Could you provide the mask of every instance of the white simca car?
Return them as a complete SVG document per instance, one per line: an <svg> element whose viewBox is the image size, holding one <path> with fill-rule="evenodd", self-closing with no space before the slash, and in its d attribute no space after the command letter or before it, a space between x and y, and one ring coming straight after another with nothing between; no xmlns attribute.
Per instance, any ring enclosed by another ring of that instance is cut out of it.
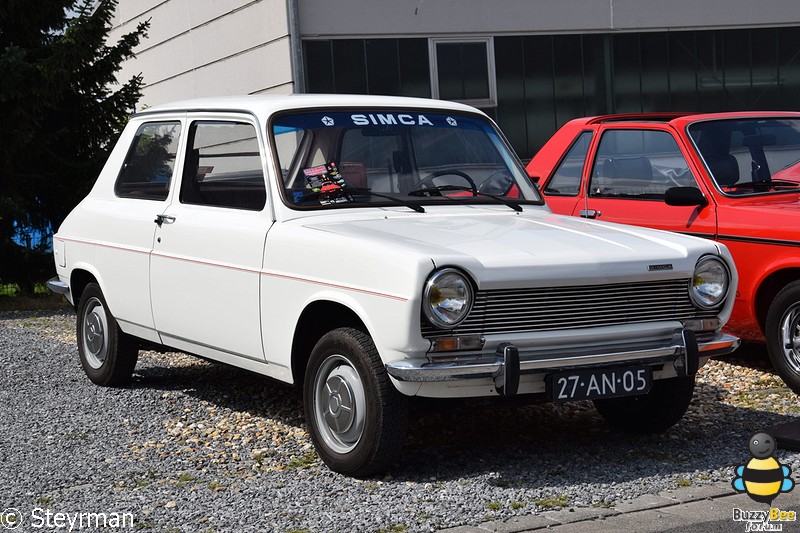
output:
<svg viewBox="0 0 800 533"><path fill-rule="evenodd" d="M695 374L709 357L732 352L740 341L721 331L732 310L737 281L735 268L725 245L692 237L556 215L548 209L498 129L483 113L462 104L393 97L307 95L203 99L153 107L132 117L89 195L72 211L53 239L57 276L48 285L76 306L79 358L91 382L117 386L131 379L140 346L169 347L303 386L307 425L320 457L336 472L362 477L383 468L404 442L408 397L465 397L525 395L555 401L591 400L610 425L633 431L663 431L685 414L693 393Z"/></svg>

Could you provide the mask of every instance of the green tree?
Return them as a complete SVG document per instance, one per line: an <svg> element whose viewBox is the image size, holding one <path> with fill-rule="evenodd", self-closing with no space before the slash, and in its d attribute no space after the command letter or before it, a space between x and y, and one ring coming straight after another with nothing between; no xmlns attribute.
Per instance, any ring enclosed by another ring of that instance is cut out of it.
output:
<svg viewBox="0 0 800 533"><path fill-rule="evenodd" d="M146 34L149 23L142 23L114 44L107 41L118 0L1 0L0 5L0 283L17 283L25 290L31 291L34 284L45 280L55 271L48 252L49 236L90 189L118 135L141 95L142 78L139 74L122 84L116 78L123 61L134 56L133 49ZM46 236L41 242L26 243L24 237L33 234Z"/></svg>

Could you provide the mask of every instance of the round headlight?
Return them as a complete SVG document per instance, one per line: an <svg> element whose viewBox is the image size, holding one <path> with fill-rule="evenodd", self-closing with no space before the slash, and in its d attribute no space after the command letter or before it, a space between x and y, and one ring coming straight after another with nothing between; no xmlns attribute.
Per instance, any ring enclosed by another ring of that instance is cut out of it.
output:
<svg viewBox="0 0 800 533"><path fill-rule="evenodd" d="M728 291L730 279L729 271L723 261L714 256L705 256L698 262L694 272L690 288L690 297L695 306L702 309L711 309L720 306L724 301Z"/></svg>
<svg viewBox="0 0 800 533"><path fill-rule="evenodd" d="M423 312L433 326L444 329L452 329L467 317L473 302L473 292L471 282L462 274L453 268L446 268L436 272L430 276L425 285L423 296Z"/></svg>

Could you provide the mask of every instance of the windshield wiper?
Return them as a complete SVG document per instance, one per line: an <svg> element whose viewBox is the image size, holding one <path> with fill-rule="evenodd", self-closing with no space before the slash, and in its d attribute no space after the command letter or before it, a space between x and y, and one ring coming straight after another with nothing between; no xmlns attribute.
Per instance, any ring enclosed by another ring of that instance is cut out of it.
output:
<svg viewBox="0 0 800 533"><path fill-rule="evenodd" d="M409 196L421 196L426 194L437 193L440 197L442 191L468 191L474 196L479 196L493 199L513 209L518 212L522 212L523 210L520 204L514 202L503 196L490 194L477 191L470 187L454 185L442 185L440 186L430 187L413 190L408 193Z"/></svg>
<svg viewBox="0 0 800 533"><path fill-rule="evenodd" d="M729 185L722 186L730 191L746 188L749 189L754 189L755 192L762 192L769 191L770 188L776 187L781 187L796 188L800 187L800 183L786 180L769 180L771 181L739 182Z"/></svg>
<svg viewBox="0 0 800 533"><path fill-rule="evenodd" d="M426 213L425 209L418 203L405 200L395 197L374 192L368 188L360 188L348 186L342 186L332 194L328 195L335 197L340 190L342 193L367 194L389 200L395 203L409 208L420 213ZM312 199L319 198L321 195L320 191L315 191L304 194L294 201L304 201Z"/></svg>

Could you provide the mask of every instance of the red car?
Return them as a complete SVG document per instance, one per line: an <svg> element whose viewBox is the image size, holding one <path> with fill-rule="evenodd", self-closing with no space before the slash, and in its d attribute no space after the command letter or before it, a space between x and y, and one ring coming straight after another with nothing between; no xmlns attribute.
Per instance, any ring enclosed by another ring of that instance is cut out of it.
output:
<svg viewBox="0 0 800 533"><path fill-rule="evenodd" d="M765 342L775 370L794 391L800 393L800 112L730 112L711 114L661 114L615 115L576 119L564 125L526 166L529 174L539 186L553 212L650 227L714 239L728 246L737 264L740 278L733 315L728 323L729 332L748 340Z"/></svg>

